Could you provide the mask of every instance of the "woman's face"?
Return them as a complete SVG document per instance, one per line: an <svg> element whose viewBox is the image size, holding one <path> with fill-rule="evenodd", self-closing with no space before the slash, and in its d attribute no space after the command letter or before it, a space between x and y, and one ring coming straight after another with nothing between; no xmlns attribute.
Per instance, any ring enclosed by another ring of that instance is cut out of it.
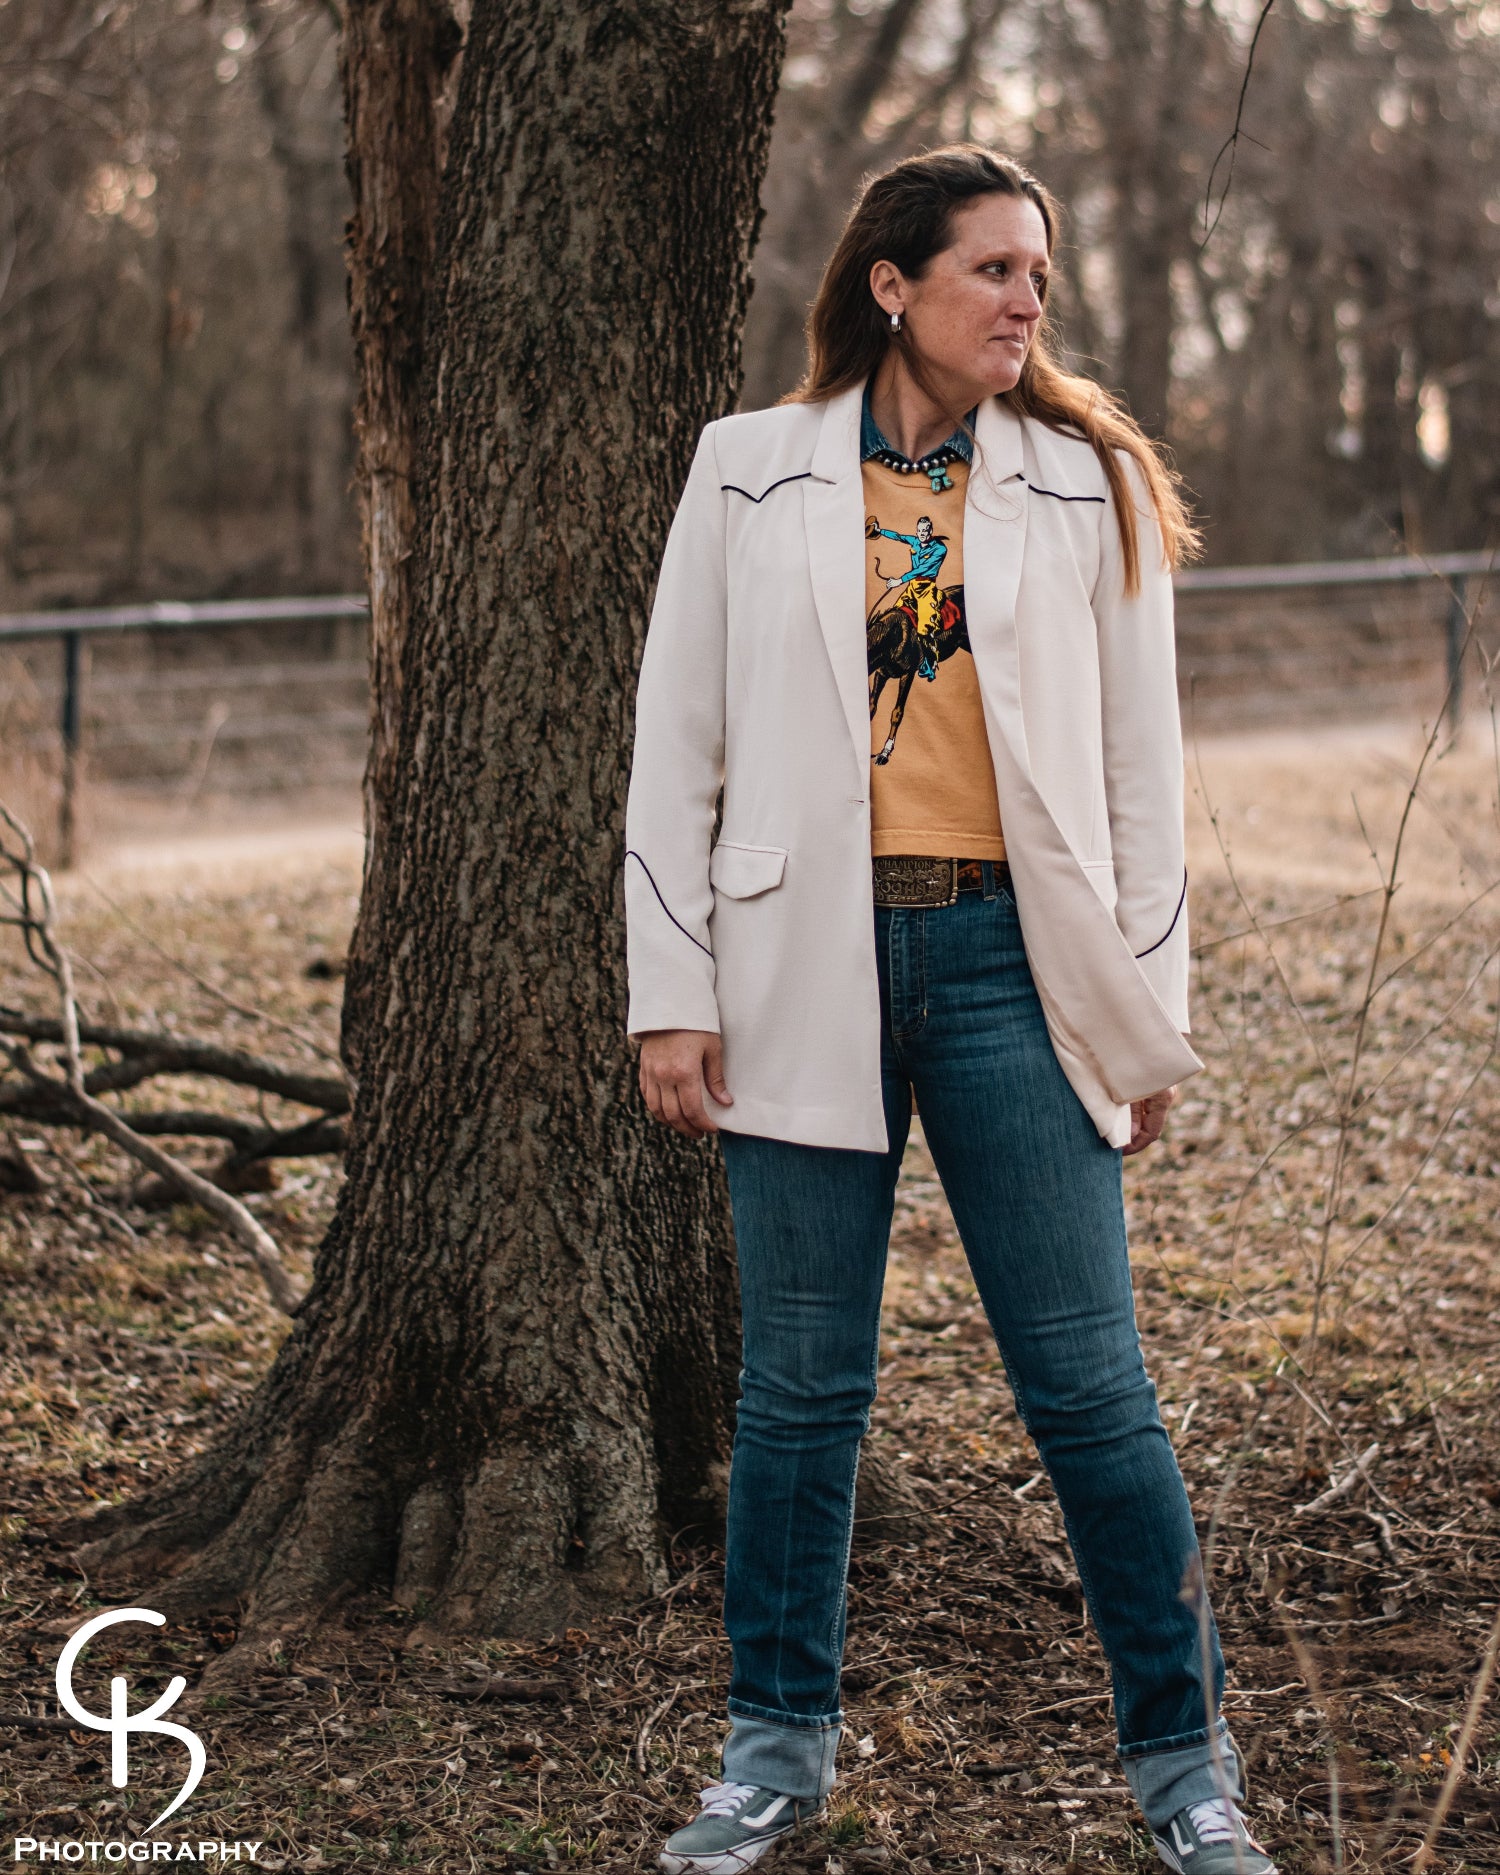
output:
<svg viewBox="0 0 1500 1875"><path fill-rule="evenodd" d="M1041 295L1050 265L1042 214L1028 197L988 193L969 202L954 213L951 243L933 257L921 279L909 279L888 261L877 262L871 272L871 289L885 313L899 312L909 340L933 384L956 409L1015 386L1042 311Z"/></svg>

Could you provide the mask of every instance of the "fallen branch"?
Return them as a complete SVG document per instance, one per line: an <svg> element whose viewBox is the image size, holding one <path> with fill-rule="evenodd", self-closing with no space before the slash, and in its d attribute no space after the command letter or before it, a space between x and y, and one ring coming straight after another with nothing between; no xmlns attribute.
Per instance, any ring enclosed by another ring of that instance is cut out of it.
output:
<svg viewBox="0 0 1500 1875"><path fill-rule="evenodd" d="M204 1110L134 1112L126 1117L133 1130L144 1137L168 1137L222 1139L235 1149L225 1164L242 1165L260 1160L342 1154L347 1140L343 1121L324 1114L289 1127L277 1128L229 1115ZM30 1084L18 1091L26 1097L0 1110L35 1125L76 1127L81 1123L76 1110L65 1101L55 1099L45 1090Z"/></svg>
<svg viewBox="0 0 1500 1875"><path fill-rule="evenodd" d="M1044 1785L1026 1794L1034 1799L1051 1799L1115 1801L1129 1799L1132 1794L1129 1785L1087 1786L1063 1785Z"/></svg>
<svg viewBox="0 0 1500 1875"><path fill-rule="evenodd" d="M18 874L18 889L4 888L4 899L14 912L3 921L19 926L28 955L53 982L61 1011L52 1032L39 1039L62 1046L67 1070L62 1080L37 1067L24 1040L0 1042L0 1050L29 1085L74 1114L79 1124L101 1133L223 1223L255 1263L274 1305L291 1315L301 1300L283 1265L276 1242L248 1209L231 1195L148 1140L88 1089L82 1059L82 1046L71 959L56 936L56 906L49 873L36 862L34 842L27 828L0 802L0 820L14 838L0 840L0 855Z"/></svg>
<svg viewBox="0 0 1500 1875"><path fill-rule="evenodd" d="M648 1773L647 1750L651 1736L659 1721L668 1713L681 1691L680 1681L672 1690L670 1694L653 1708L640 1728L635 1742L633 1755L638 1772L644 1777Z"/></svg>
<svg viewBox="0 0 1500 1875"><path fill-rule="evenodd" d="M73 1107L81 1124L101 1133L223 1223L255 1262L274 1304L290 1316L301 1299L282 1265L279 1249L272 1237L243 1204L206 1178L145 1139L111 1109L78 1088L46 1076L36 1068L22 1048L0 1042L0 1048L21 1073Z"/></svg>
<svg viewBox="0 0 1500 1875"><path fill-rule="evenodd" d="M194 1039L80 1021L76 1030L79 1042L116 1051L125 1059L90 1071L84 1078L85 1092L120 1092L154 1076L176 1074L198 1075L248 1087L336 1115L348 1113L350 1105L347 1087L339 1079L286 1068L239 1051ZM0 1006L0 1032L30 1041L66 1045L62 1022ZM5 1090L0 1089L0 1112L6 1111Z"/></svg>

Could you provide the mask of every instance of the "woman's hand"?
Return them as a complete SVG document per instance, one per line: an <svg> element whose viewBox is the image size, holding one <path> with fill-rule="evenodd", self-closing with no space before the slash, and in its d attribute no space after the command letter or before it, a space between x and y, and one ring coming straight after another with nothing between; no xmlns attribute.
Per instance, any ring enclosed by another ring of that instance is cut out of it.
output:
<svg viewBox="0 0 1500 1875"><path fill-rule="evenodd" d="M686 1029L651 1031L642 1038L639 1065L640 1089L653 1116L688 1138L696 1139L720 1129L705 1111L704 1085L719 1104L733 1104L722 1073L722 1040L719 1033Z"/></svg>
<svg viewBox="0 0 1500 1875"><path fill-rule="evenodd" d="M1168 1109L1175 1103L1177 1091L1175 1086L1130 1103L1132 1118L1132 1135L1130 1141L1122 1150L1126 1156L1142 1150L1160 1138Z"/></svg>

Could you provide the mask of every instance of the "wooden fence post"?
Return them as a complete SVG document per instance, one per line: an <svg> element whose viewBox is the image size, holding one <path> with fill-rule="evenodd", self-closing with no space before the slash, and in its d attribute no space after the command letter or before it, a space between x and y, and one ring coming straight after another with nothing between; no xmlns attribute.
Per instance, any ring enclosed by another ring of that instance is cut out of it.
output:
<svg viewBox="0 0 1500 1875"><path fill-rule="evenodd" d="M79 763L81 662L81 632L67 629L61 634L63 647L63 675L60 724L62 748L61 798L59 808L59 870L67 870L74 864L76 836L76 795Z"/></svg>

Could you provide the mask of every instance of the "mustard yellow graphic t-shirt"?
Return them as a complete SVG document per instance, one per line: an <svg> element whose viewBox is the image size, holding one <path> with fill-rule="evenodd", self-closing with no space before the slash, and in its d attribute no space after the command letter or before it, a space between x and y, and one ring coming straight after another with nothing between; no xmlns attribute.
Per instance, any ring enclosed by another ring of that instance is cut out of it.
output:
<svg viewBox="0 0 1500 1875"><path fill-rule="evenodd" d="M1005 855L995 778L964 611L962 530L971 445L962 431L917 464L898 454L875 427L866 402L861 444L866 544L867 657L873 714L871 724L872 852L1000 859Z"/></svg>

